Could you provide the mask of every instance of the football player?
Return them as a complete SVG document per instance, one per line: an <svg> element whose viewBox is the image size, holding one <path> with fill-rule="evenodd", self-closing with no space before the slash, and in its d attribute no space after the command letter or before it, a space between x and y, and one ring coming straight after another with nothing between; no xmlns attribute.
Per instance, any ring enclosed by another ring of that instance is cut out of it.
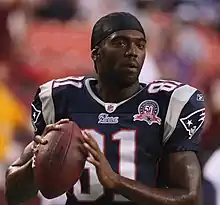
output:
<svg viewBox="0 0 220 205"><path fill-rule="evenodd" d="M201 132L205 116L204 100L200 91L191 86L174 81L159 80L146 85L139 83L138 77L145 58L147 39L143 28L138 19L129 13L117 12L102 17L94 26L91 39L91 54L98 77L94 79L76 78L70 77L50 81L40 86L32 104L32 119L35 130L35 140L29 144L21 155L9 168L6 175L6 197L10 205L18 204L35 196L38 192L38 188L35 183L33 172L34 166L34 153L37 149L37 143L43 144L47 143L43 138L49 130L59 129L59 123L67 123L68 119L76 122L81 128L85 138L84 146L89 153L81 178L67 193L67 205L88 204L113 205L120 204L179 205L195 205L200 203L200 183L201 175L197 155Z"/></svg>

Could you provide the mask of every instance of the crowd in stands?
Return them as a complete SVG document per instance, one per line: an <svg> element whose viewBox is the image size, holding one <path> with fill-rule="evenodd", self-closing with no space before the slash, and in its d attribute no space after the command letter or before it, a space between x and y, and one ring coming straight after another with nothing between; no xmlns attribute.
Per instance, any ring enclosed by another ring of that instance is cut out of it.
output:
<svg viewBox="0 0 220 205"><path fill-rule="evenodd" d="M30 120L30 105L36 90L37 86L51 79L64 77L70 75L78 76L85 75L96 75L90 57L90 37L92 25L101 16L113 11L129 11L138 17L144 26L147 36L148 54L140 78L144 83L158 78L176 80L199 87L201 86L201 80L204 75L212 75L220 66L220 58L218 57L220 49L220 41L219 37L220 29L220 1L194 0L110 0L48 0L44 1L34 0L25 2L21 5L9 6L0 3L0 115L0 190L0 205L6 205L3 195L5 170L11 162L19 156L24 146L30 142L33 136L33 132ZM61 205L65 196L58 199L50 201L40 198L36 199L26 204L35 205Z"/></svg>

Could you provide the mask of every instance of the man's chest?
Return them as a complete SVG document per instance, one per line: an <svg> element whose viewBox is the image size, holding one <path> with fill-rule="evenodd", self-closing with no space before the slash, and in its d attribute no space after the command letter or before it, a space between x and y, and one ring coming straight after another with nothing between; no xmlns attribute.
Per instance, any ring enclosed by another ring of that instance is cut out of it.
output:
<svg viewBox="0 0 220 205"><path fill-rule="evenodd" d="M125 113L109 113L105 112L95 113L82 113L68 113L68 118L76 122L82 130L86 130L90 132L93 137L94 137L105 154L109 159L113 158L117 158L116 153L120 151L122 155L123 154L131 155L132 151L134 154L132 155L140 155L139 152L144 153L150 153L157 156L160 154L161 148L161 143L163 127L161 120L159 116L146 116L149 114L141 114L137 112Z"/></svg>
<svg viewBox="0 0 220 205"><path fill-rule="evenodd" d="M117 149L118 151L128 152L133 149L135 153L134 154L140 156L139 152L143 154L149 153L157 157L161 152L161 144L163 132L165 111L164 101L158 100L155 94L147 94L143 91L137 96L120 103L105 103L97 98L93 99L90 95L85 95L83 94L77 97L71 97L74 95L69 95L62 105L60 104L56 121L63 118L68 118L76 122L81 129L90 131L99 144L103 149L107 157L112 158L115 154Z"/></svg>

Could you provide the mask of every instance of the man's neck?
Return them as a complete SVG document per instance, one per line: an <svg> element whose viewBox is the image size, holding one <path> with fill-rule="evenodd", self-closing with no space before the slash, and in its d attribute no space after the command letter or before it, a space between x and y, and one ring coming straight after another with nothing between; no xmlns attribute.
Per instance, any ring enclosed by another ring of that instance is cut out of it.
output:
<svg viewBox="0 0 220 205"><path fill-rule="evenodd" d="M138 81L130 86L124 88L120 88L115 86L107 86L103 84L99 81L96 87L100 96L104 102L108 102L117 103L127 99L133 95L140 90L140 85Z"/></svg>

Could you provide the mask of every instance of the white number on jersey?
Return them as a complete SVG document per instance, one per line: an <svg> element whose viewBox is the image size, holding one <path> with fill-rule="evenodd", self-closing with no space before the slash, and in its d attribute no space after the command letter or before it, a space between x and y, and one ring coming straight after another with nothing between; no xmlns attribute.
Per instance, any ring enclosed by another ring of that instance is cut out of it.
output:
<svg viewBox="0 0 220 205"><path fill-rule="evenodd" d="M148 91L150 93L156 93L160 91L172 92L170 91L172 91L181 85L182 83L174 81L158 80L159 81L155 81L149 84Z"/></svg>
<svg viewBox="0 0 220 205"><path fill-rule="evenodd" d="M78 88L82 88L83 85L81 81L82 79L83 81L84 77L66 77L68 78L63 78L55 80L53 83L53 88L54 88L66 85L73 85L73 86Z"/></svg>
<svg viewBox="0 0 220 205"><path fill-rule="evenodd" d="M120 130L112 135L112 141L115 142L117 141L119 145L119 151L118 155L119 161L119 174L125 177L135 180L136 178L135 152L136 150L136 131L134 130ZM94 201L96 200L103 195L104 195L104 189L102 185L100 183L96 174L96 170L94 166L87 162L86 161L85 168L89 173L89 177L90 193L82 193L82 187L80 181L81 180L78 180L74 187L73 191L76 198L80 201ZM104 153L105 150L105 135L98 132L94 130L85 130L88 132L94 137L98 144L100 148ZM116 194L114 196L114 200L120 202L126 201L129 200L120 195Z"/></svg>

